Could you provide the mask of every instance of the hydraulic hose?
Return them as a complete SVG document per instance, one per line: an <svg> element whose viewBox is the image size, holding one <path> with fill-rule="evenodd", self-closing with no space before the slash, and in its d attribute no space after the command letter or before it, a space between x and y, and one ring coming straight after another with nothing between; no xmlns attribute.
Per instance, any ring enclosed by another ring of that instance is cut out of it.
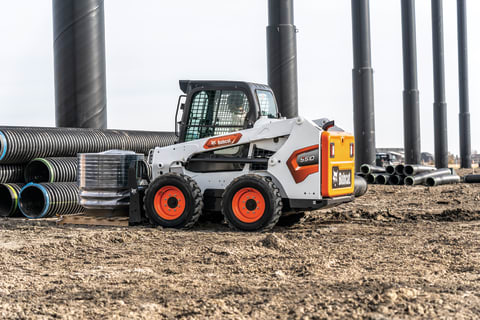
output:
<svg viewBox="0 0 480 320"><path fill-rule="evenodd" d="M21 188L19 199L19 208L23 215L30 219L51 217L55 215L64 215L80 213L84 211L84 208L79 205L78 196L78 187L76 183L43 183L39 184L35 183L30 183Z"/></svg>
<svg viewBox="0 0 480 320"><path fill-rule="evenodd" d="M0 165L0 183L6 183L13 182L11 183L20 182L24 182L23 171L24 173L25 165Z"/></svg>
<svg viewBox="0 0 480 320"><path fill-rule="evenodd" d="M0 184L0 217L13 217L21 215L18 209L18 203L19 193L24 184L6 183L4 184Z"/></svg>
<svg viewBox="0 0 480 320"><path fill-rule="evenodd" d="M31 161L25 168L25 181L39 183L46 182L50 183L57 182L75 182L77 179L77 158L38 158Z"/></svg>
<svg viewBox="0 0 480 320"><path fill-rule="evenodd" d="M0 127L0 163L4 164L21 163L27 163L36 158L59 157L76 157L78 153L92 153L115 149L120 150L130 150L139 153L148 154L149 150L158 147L168 146L176 142L177 138L173 132L124 131L120 130L87 129L71 128L51 128L29 127Z"/></svg>

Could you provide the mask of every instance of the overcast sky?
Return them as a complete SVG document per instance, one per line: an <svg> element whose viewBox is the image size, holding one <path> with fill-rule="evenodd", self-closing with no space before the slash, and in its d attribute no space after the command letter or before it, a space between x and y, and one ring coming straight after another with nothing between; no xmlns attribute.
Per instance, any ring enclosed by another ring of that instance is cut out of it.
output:
<svg viewBox="0 0 480 320"><path fill-rule="evenodd" d="M267 0L181 0L169 1L147 0L106 0L105 5L107 61L108 128L155 130L173 130L176 103L179 92L178 79L209 79L244 80L267 84L265 28L267 24ZM0 125L22 125L51 126L55 125L54 114L53 42L51 0L24 0L20 1L3 1L0 16ZM295 23L298 29L299 113L311 119L327 117L335 120L338 125L353 132L351 68L353 68L350 0L295 0ZM372 61L375 72L374 79L377 147L403 147L403 134L402 93L403 87L400 0L371 0ZM416 7L422 150L433 152L433 83L430 0L416 0ZM449 150L458 154L458 83L456 21L456 0L444 0L444 17L446 76L446 92L448 107ZM480 118L480 72L480 42L475 32L480 29L480 1L469 0L467 4L468 14L470 81L470 101L472 128L472 150L480 150Z"/></svg>

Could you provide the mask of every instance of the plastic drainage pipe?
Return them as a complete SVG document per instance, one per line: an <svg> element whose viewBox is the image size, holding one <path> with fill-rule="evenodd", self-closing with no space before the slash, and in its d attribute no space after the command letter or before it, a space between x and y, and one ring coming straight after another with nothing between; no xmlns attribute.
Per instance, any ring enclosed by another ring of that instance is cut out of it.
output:
<svg viewBox="0 0 480 320"><path fill-rule="evenodd" d="M395 166L395 174L399 175L403 175L404 173L404 166L403 164L399 164Z"/></svg>
<svg viewBox="0 0 480 320"><path fill-rule="evenodd" d="M78 196L78 187L76 183L44 183L40 184L30 183L21 188L19 199L19 208L23 215L30 219L51 217L55 215L66 215L84 212L84 208L79 205Z"/></svg>
<svg viewBox="0 0 480 320"><path fill-rule="evenodd" d="M411 176L424 172L430 172L436 170L436 168L434 167L411 164L407 164L409 165L405 165L404 168L403 174L404 174L407 176Z"/></svg>
<svg viewBox="0 0 480 320"><path fill-rule="evenodd" d="M390 174L379 174L376 178L375 182L376 184L385 185L387 184L391 176Z"/></svg>
<svg viewBox="0 0 480 320"><path fill-rule="evenodd" d="M367 192L368 188L367 182L363 177L357 176L355 177L354 188L354 193L355 197L359 197L364 195Z"/></svg>
<svg viewBox="0 0 480 320"><path fill-rule="evenodd" d="M472 174L464 176L464 182L467 183L480 183L480 175Z"/></svg>
<svg viewBox="0 0 480 320"><path fill-rule="evenodd" d="M0 217L12 217L21 215L18 209L18 201L19 193L24 184L17 184L12 183L8 184L0 184Z"/></svg>
<svg viewBox="0 0 480 320"><path fill-rule="evenodd" d="M374 184L376 180L377 174L369 174L365 176L366 182L369 184Z"/></svg>
<svg viewBox="0 0 480 320"><path fill-rule="evenodd" d="M386 171L387 170L383 167L370 165L368 164L363 164L360 168L360 170L362 173L366 175L374 173L385 173Z"/></svg>
<svg viewBox="0 0 480 320"><path fill-rule="evenodd" d="M442 176L430 177L426 179L426 185L431 187L441 185L448 184L452 184L460 182L460 177L456 175L446 175Z"/></svg>
<svg viewBox="0 0 480 320"><path fill-rule="evenodd" d="M33 160L26 166L24 174L25 174L25 182L34 182L39 183L46 182L50 183L57 182L75 182L77 178L77 158L38 158Z"/></svg>
<svg viewBox="0 0 480 320"><path fill-rule="evenodd" d="M447 168L442 168L444 169L438 169L433 171L420 173L414 176L409 176L405 178L405 184L408 185L413 185L424 184L427 178L432 177L434 177L446 175L452 175L453 173L451 169Z"/></svg>
<svg viewBox="0 0 480 320"><path fill-rule="evenodd" d="M389 181L387 182L391 185L403 185L404 183L405 176L401 175L391 175Z"/></svg>
<svg viewBox="0 0 480 320"><path fill-rule="evenodd" d="M24 173L25 165L0 165L0 183L7 183L24 182L23 171Z"/></svg>
<svg viewBox="0 0 480 320"><path fill-rule="evenodd" d="M395 174L395 167L392 165L388 165L386 168L386 172L391 175L394 174Z"/></svg>

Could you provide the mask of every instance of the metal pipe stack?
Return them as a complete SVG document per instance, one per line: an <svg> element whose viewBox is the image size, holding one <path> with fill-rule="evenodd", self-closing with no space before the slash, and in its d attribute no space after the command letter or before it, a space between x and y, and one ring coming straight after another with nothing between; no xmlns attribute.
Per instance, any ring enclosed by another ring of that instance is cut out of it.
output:
<svg viewBox="0 0 480 320"><path fill-rule="evenodd" d="M447 168L437 169L433 167L414 164L399 164L395 166L390 165L385 168L365 164L361 166L361 171L360 175L364 176L369 184L379 184L383 185L387 184L394 185L419 185L434 186L446 184L450 184L460 182L460 177L456 175L452 169ZM471 182L476 181L476 177L472 177Z"/></svg>

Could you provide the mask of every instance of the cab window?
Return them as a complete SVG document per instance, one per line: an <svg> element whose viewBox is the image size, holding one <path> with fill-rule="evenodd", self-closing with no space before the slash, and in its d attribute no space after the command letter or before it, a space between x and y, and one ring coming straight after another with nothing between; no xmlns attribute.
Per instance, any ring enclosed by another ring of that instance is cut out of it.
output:
<svg viewBox="0 0 480 320"><path fill-rule="evenodd" d="M263 90L257 90L256 92L260 107L260 111L262 116L266 116L269 118L278 118L278 112L275 100L273 95L272 92Z"/></svg>
<svg viewBox="0 0 480 320"><path fill-rule="evenodd" d="M250 106L246 94L241 91L235 90L205 90L195 93L192 99L191 106L186 131L185 141L189 141L207 137L225 134L244 129L247 116Z"/></svg>

